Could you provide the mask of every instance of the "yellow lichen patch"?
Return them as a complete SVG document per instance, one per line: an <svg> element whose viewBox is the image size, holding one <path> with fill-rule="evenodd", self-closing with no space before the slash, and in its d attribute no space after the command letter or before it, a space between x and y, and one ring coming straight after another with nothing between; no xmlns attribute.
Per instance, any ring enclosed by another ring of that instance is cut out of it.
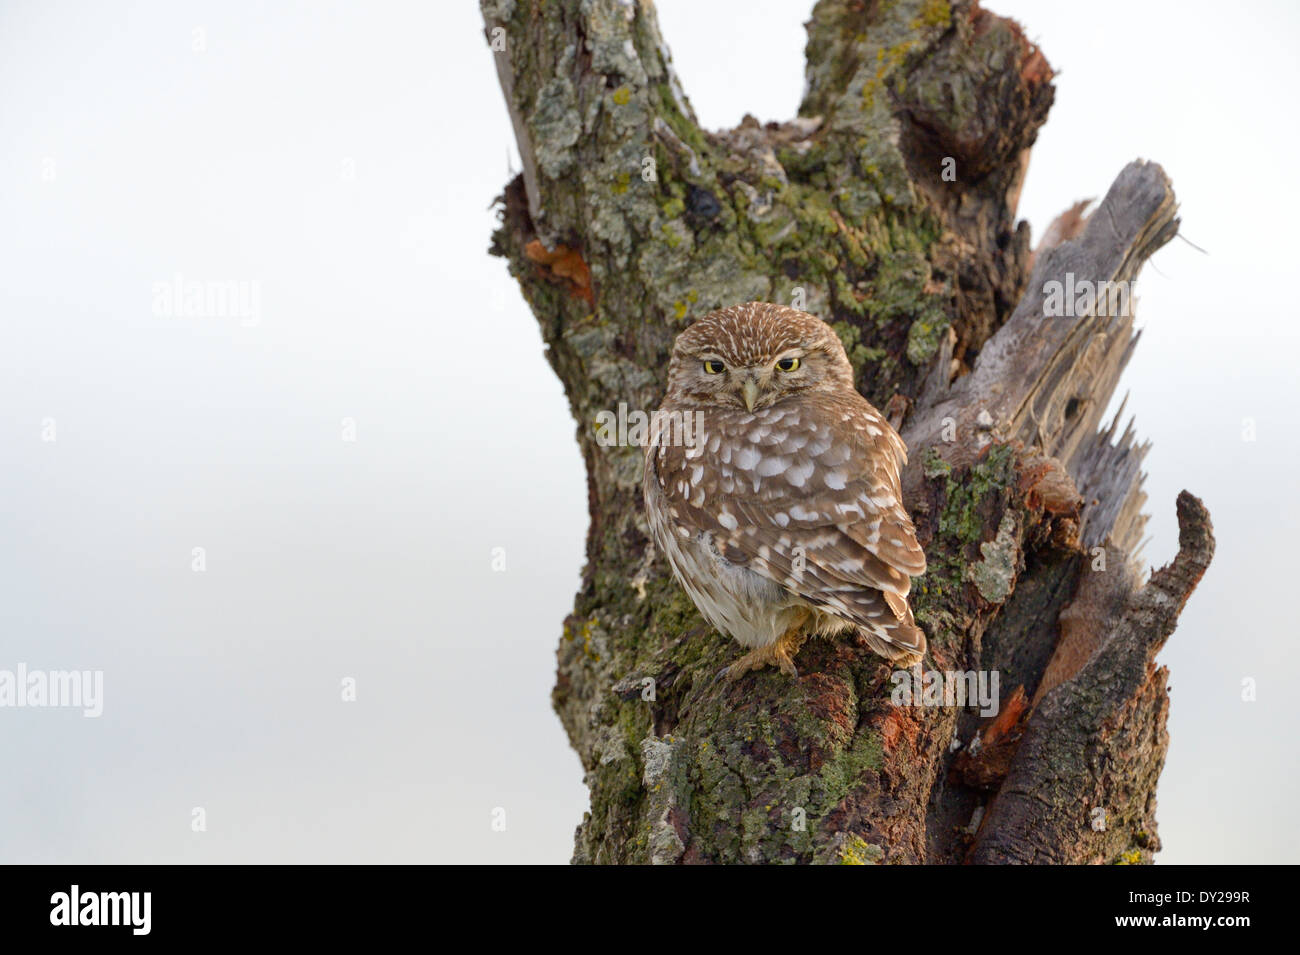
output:
<svg viewBox="0 0 1300 955"><path fill-rule="evenodd" d="M941 27L946 29L951 23L952 15L951 8L948 0L925 0L917 16L911 23L912 28L919 29L926 27Z"/></svg>
<svg viewBox="0 0 1300 955"><path fill-rule="evenodd" d="M846 837L840 849L840 865L877 865L883 858L883 850L878 846L870 844L856 835Z"/></svg>

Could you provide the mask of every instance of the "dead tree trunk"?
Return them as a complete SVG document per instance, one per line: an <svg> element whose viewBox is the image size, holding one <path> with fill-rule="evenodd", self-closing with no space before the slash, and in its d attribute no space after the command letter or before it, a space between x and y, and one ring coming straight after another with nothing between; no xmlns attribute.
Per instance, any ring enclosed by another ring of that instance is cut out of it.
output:
<svg viewBox="0 0 1300 955"><path fill-rule="evenodd" d="M1147 448L1100 419L1136 342L1128 298L1114 295L1177 230L1173 191L1158 165L1131 163L1087 222L1073 209L1034 254L1015 210L1029 150L1053 100L1052 69L1016 25L963 0L820 0L807 27L807 91L796 120L711 133L701 129L674 74L650 4L600 0L482 0L484 19L523 161L523 173L506 187L492 252L505 258L542 326L549 360L566 388L587 468L590 521L584 582L560 641L554 705L584 766L593 804L576 832L575 862L1142 862L1156 851L1155 792L1166 749L1167 673L1153 661L1214 549L1207 512L1191 494L1179 495L1180 554L1144 583L1135 558L1143 527L1140 463ZM912 453L904 487L930 567L914 585L916 617L931 638L927 669L998 672L1003 706L991 719L969 706L896 706L889 667L847 641L813 640L801 651L798 681L767 671L728 687L712 679L737 648L708 629L654 552L640 504L641 448L607 445L597 414L657 407L673 337L697 316L750 299L792 304L829 320L843 338L864 396L893 415Z"/></svg>

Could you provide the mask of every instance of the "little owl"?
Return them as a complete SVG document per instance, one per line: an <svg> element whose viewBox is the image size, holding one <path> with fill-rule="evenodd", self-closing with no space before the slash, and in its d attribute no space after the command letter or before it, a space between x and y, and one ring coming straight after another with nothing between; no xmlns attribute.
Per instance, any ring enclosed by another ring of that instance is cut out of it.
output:
<svg viewBox="0 0 1300 955"><path fill-rule="evenodd" d="M901 667L919 662L927 645L907 603L911 577L925 573L926 560L901 497L899 470L906 461L906 446L893 428L855 389L853 372L837 333L815 316L777 305L750 302L711 313L682 332L675 343L668 372L668 392L647 441L643 490L648 518L657 546L708 623L751 650L723 672L729 680L768 664L797 677L792 658L808 635L858 632L872 650ZM697 423L689 441L677 441L667 424L690 414Z"/></svg>

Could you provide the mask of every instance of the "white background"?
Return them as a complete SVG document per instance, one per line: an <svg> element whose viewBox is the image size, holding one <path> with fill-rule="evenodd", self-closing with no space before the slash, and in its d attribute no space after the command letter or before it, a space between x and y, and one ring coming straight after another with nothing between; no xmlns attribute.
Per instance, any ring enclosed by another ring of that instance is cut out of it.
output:
<svg viewBox="0 0 1300 955"><path fill-rule="evenodd" d="M494 198L519 162L474 3L5 2L0 18L0 668L103 669L105 715L95 721L68 710L0 709L0 862L567 861L586 799L579 766L549 705L557 638L579 577L585 528L585 481L562 391L543 359L537 326L499 260L487 256ZM1172 669L1171 749L1159 792L1163 862L1298 862L1294 585L1297 504L1294 124L1297 12L1291 3L988 2L994 11L1019 17L1058 71L1056 104L1036 147L1021 209L1036 234L1075 198L1101 195L1128 159L1160 160L1178 189L1186 237L1160 251L1140 282L1142 341L1123 384L1150 452L1151 564L1165 563L1177 549L1173 497L1186 486L1210 505L1219 541L1217 557L1160 659ZM706 126L791 117L801 94L804 2L662 0L660 20L686 90ZM261 322L154 315L153 285L183 278L259 282ZM342 678L357 679L357 702L340 702ZM207 572L191 571L192 548L206 548ZM1258 680L1258 701L1242 702L1242 679ZM341 441L341 419L356 419L357 441ZM207 811L207 832L191 831L193 808ZM506 572L492 572L494 547L506 548ZM56 420L57 442L40 440L45 418ZM491 830L494 808L506 810L506 831Z"/></svg>

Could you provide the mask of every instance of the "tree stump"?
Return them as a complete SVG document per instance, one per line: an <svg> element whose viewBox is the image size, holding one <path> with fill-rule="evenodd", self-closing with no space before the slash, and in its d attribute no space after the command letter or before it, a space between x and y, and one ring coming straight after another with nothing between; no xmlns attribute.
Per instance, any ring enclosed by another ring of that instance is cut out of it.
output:
<svg viewBox="0 0 1300 955"><path fill-rule="evenodd" d="M966 0L820 0L807 25L807 89L796 119L711 132L701 129L673 70L651 4L604 0L482 0L486 28L524 168L505 188L491 251L505 259L543 329L547 357L566 389L588 475L590 525L583 582L560 641L553 703L584 766L592 804L576 833L574 862L1067 863L1149 862L1158 847L1154 795L1167 748L1167 671L1153 662L1214 551L1208 513L1193 495L1179 495L1180 553L1145 581L1137 559L1144 524L1141 464L1147 447L1102 417L1136 342L1130 292L1143 263L1178 231L1173 188L1155 163L1130 163L1090 217L1077 205L1058 220L1036 250L1014 213L1031 146L1053 100L1052 68L1017 26ZM930 566L913 587L915 616L931 642L924 673L901 674L849 640L811 640L800 653L798 681L771 670L728 685L713 677L738 649L707 627L652 546L640 499L643 450L609 419L631 421L659 406L672 340L688 323L714 309L751 300L782 302L823 317L841 335L863 394L892 417L911 450L903 488ZM930 672L997 674L1001 704L996 715L959 699L910 706L899 687L924 686Z"/></svg>

